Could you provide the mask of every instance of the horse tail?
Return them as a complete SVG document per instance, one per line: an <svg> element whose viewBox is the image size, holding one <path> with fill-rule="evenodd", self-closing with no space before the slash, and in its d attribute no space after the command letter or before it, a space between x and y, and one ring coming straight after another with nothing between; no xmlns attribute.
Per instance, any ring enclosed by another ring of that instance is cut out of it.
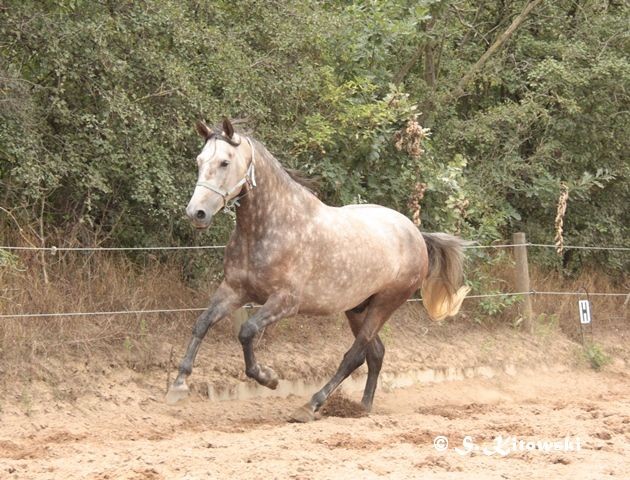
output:
<svg viewBox="0 0 630 480"><path fill-rule="evenodd" d="M457 237L443 233L422 233L426 244L429 262L428 276L424 281L421 289L424 306L433 320L439 321L449 316L453 316L457 314L465 297L470 290L468 286L463 285L463 247L469 243Z"/></svg>

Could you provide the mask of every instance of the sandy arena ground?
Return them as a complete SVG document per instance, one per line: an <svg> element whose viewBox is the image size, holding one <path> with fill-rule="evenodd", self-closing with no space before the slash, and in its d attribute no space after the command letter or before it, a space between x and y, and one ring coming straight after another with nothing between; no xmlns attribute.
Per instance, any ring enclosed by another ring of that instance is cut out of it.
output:
<svg viewBox="0 0 630 480"><path fill-rule="evenodd" d="M328 416L309 424L287 424L285 418L305 399L294 396L284 399L273 398L217 402L195 397L176 407L167 407L161 400L162 385L143 385L140 378L121 380L99 395L82 398L72 406L43 405L26 415L20 409L4 411L0 439L0 478L100 479L257 478L261 479L405 478L568 478L577 479L630 478L630 419L629 376L621 372L598 373L585 370L542 373L448 382L380 392L374 412L365 418L343 418ZM573 450L548 452L522 449L520 441L565 441ZM468 435L476 446L489 448L489 455L480 450L465 453L464 437ZM450 444L444 452L437 451L433 442L437 435L445 436ZM502 454L495 451L497 436L514 437L502 445Z"/></svg>
<svg viewBox="0 0 630 480"><path fill-rule="evenodd" d="M431 369L443 365L487 364L482 376L428 383L424 381L396 389L386 380L377 392L374 411L368 416L353 417L360 413L349 400L360 400L361 391L348 391L329 406L326 415L311 424L291 424L286 421L292 411L306 401L311 390L283 397L217 401L196 393L177 407L167 406L163 400L167 368L138 372L125 368L109 368L64 367L74 381L87 383L75 393L67 391L69 380L55 383L41 381L6 389L0 397L0 479L387 479L567 478L576 479L630 478L630 373L628 360L623 354L598 373L581 362L572 362L577 346L560 333L523 336L510 330L449 332L432 329L412 321L395 324L387 333L386 375L418 368ZM260 357L277 369L283 378L299 378L309 365L325 365L312 373L328 375L346 347L338 336L348 328L339 322L339 332L327 329L334 342L322 335L321 340L332 346L314 354L303 340L270 333L259 346ZM203 391L206 379L228 378L232 386L245 383L239 349L235 342L209 338L193 375L195 392ZM557 451L528 450L526 442L559 442ZM445 437L449 445L441 451L433 444L437 436ZM527 368L504 368L507 361ZM618 333L613 341L626 343ZM51 371L63 366L50 364ZM544 366L542 358L552 361Z"/></svg>

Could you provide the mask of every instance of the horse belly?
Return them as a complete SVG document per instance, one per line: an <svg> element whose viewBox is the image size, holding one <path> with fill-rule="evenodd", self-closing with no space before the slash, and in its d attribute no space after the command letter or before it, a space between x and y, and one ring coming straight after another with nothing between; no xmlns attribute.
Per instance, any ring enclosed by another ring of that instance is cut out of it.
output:
<svg viewBox="0 0 630 480"><path fill-rule="evenodd" d="M301 312L313 314L329 314L352 309L374 294L386 291L410 292L418 288L427 271L426 249L421 234L407 218L393 211L381 207L373 208L365 207L351 208L345 207L336 211L343 214L342 222L328 222L329 232L321 231L318 253L313 260L310 277L304 286L301 302Z"/></svg>
<svg viewBox="0 0 630 480"><path fill-rule="evenodd" d="M418 274L412 274L419 269L406 267L402 276L398 275L401 270L395 259L373 254L371 257L349 264L336 264L335 268L329 265L313 265L313 275L304 287L300 304L302 313L323 315L335 313L352 309L374 294L390 289L406 288L417 282Z"/></svg>
<svg viewBox="0 0 630 480"><path fill-rule="evenodd" d="M349 310L355 307L361 303L376 292L366 286L361 285L358 289L356 285L352 285L342 279L328 279L324 278L318 279L306 285L300 299L300 313L316 315L327 315Z"/></svg>

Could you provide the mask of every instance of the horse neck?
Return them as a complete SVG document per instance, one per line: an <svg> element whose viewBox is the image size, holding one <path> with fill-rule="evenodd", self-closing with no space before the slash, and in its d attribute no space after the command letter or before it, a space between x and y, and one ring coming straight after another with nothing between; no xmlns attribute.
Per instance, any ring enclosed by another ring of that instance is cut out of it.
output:
<svg viewBox="0 0 630 480"><path fill-rule="evenodd" d="M247 186L247 192L240 201L240 205L236 211L237 228L240 234L251 236L260 236L265 234L267 228L277 228L283 225L294 225L296 218L296 212L303 211L313 204L320 202L314 195L289 177L278 161L260 147L256 147L255 170L256 187Z"/></svg>

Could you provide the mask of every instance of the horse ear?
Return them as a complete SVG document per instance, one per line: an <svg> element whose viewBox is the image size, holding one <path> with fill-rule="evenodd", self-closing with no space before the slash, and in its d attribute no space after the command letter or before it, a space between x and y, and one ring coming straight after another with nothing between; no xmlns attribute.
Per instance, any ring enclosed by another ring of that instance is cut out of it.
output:
<svg viewBox="0 0 630 480"><path fill-rule="evenodd" d="M211 130L209 128L202 120L198 120L196 123L196 129L199 135L205 139L208 139L211 134Z"/></svg>
<svg viewBox="0 0 630 480"><path fill-rule="evenodd" d="M223 133L227 138L232 139L232 138L234 134L234 127L233 127L231 122L230 121L227 117L223 117L223 126L222 124Z"/></svg>

